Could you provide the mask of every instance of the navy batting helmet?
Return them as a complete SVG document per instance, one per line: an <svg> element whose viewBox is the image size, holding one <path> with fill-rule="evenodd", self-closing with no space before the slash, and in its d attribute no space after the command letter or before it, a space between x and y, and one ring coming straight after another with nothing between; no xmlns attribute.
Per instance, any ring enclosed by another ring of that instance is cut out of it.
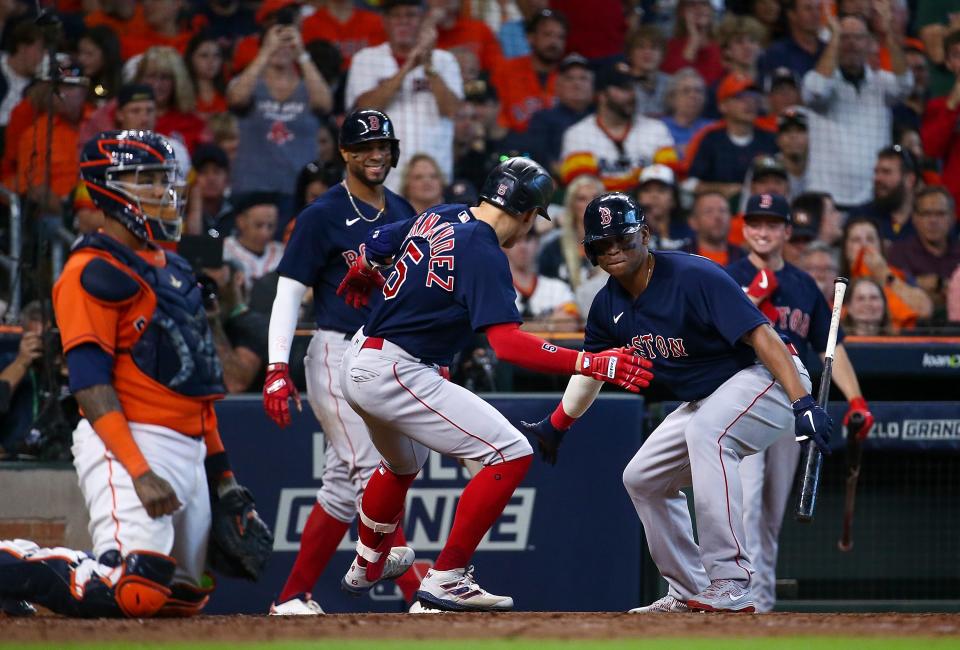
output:
<svg viewBox="0 0 960 650"><path fill-rule="evenodd" d="M339 147L347 150L361 143L375 141L391 141L391 166L396 167L399 161L399 143L392 121L384 112L373 109L361 109L353 112L346 117L340 129L339 136Z"/></svg>
<svg viewBox="0 0 960 650"><path fill-rule="evenodd" d="M646 220L642 209L635 200L626 194L617 192L602 195L592 200L585 209L583 220L585 235L583 242L584 248L591 262L596 265L597 261L596 254L593 250L591 244L597 240L639 232L642 226L646 225Z"/></svg>
<svg viewBox="0 0 960 650"><path fill-rule="evenodd" d="M165 138L151 131L124 130L102 132L85 144L80 157L81 176L95 205L108 217L119 221L139 239L157 241L178 241L182 230L182 220L185 203L182 193L184 187L175 158L174 150ZM155 172L162 173L163 193L156 192L157 180L146 175ZM144 206L156 206L148 214ZM128 173L134 176L119 180Z"/></svg>
<svg viewBox="0 0 960 650"><path fill-rule="evenodd" d="M521 157L514 157L500 163L490 172L479 193L479 198L493 204L512 215L516 216L535 208L540 215L549 220L546 209L555 190L555 184L550 174L539 164L529 158Z"/></svg>

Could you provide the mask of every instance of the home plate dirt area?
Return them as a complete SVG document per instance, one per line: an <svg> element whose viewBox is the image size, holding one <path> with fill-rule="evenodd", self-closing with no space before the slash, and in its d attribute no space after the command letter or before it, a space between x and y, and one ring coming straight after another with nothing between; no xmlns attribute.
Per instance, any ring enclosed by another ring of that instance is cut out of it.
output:
<svg viewBox="0 0 960 650"><path fill-rule="evenodd" d="M759 615L703 614L633 615L622 613L478 613L417 615L401 614L340 614L315 617L203 616L191 619L115 620L74 620L42 615L27 619L0 618L0 638L3 644L23 642L92 642L101 641L151 643L192 640L237 642L274 641L306 639L615 639L665 637L703 637L724 638L825 636L830 637L960 637L960 614L837 614L779 613Z"/></svg>

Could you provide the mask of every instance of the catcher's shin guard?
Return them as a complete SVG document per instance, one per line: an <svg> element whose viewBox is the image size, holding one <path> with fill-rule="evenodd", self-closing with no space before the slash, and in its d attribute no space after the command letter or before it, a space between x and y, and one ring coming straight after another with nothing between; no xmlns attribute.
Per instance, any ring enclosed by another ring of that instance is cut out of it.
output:
<svg viewBox="0 0 960 650"><path fill-rule="evenodd" d="M215 587L210 574L205 575L211 580L209 585L198 587L179 582L173 583L170 587L171 594L161 609L156 613L157 617L173 618L190 617L200 614L207 603Z"/></svg>
<svg viewBox="0 0 960 650"><path fill-rule="evenodd" d="M173 577L176 564L172 557L149 551L136 551L125 555L123 562L123 574L115 585L114 590L116 601L124 615L137 618L153 616L166 604L171 594L169 585Z"/></svg>

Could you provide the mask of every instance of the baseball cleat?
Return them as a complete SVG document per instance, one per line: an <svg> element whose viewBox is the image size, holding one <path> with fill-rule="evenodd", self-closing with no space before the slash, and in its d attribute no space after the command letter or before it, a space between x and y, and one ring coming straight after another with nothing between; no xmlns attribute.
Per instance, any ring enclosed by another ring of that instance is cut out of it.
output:
<svg viewBox="0 0 960 650"><path fill-rule="evenodd" d="M438 608L423 606L425 605L418 600L413 602L413 603L408 610L408 613L413 614L436 614L445 613L447 610L436 609Z"/></svg>
<svg viewBox="0 0 960 650"><path fill-rule="evenodd" d="M743 613L755 613L756 605L751 596L750 591L742 586L738 581L729 579L712 580L710 585L702 592L689 599L687 604L692 611Z"/></svg>
<svg viewBox="0 0 960 650"><path fill-rule="evenodd" d="M341 588L350 595L359 596L369 591L374 585L383 580L390 580L401 576L412 566L415 560L415 554L412 548L402 546L391 548L384 566L383 573L379 579L371 581L366 578L366 568L359 565L356 557L341 582Z"/></svg>
<svg viewBox="0 0 960 650"><path fill-rule="evenodd" d="M690 608L687 603L669 595L667 595L646 606L639 607L628 610L628 613L685 613L690 612Z"/></svg>
<svg viewBox="0 0 960 650"><path fill-rule="evenodd" d="M269 616L310 616L323 615L324 613L319 604L312 599L311 594L307 593L301 593L280 604L272 603L269 610Z"/></svg>
<svg viewBox="0 0 960 650"><path fill-rule="evenodd" d="M5 615L13 617L27 617L35 615L38 611L29 602L22 600L3 598L0 601L0 612Z"/></svg>
<svg viewBox="0 0 960 650"><path fill-rule="evenodd" d="M514 602L511 597L491 594L480 587L474 579L474 566L463 569L454 569L443 571L432 569L428 572L416 594L418 602L424 610L435 609L446 611L508 611L513 609Z"/></svg>

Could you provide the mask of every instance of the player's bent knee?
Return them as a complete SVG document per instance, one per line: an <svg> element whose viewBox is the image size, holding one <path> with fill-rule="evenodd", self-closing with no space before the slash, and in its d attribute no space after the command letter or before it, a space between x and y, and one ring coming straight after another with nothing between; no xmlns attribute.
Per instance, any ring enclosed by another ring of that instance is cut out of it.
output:
<svg viewBox="0 0 960 650"><path fill-rule="evenodd" d="M134 551L124 556L124 570L122 576L115 586L114 594L117 603L124 615L137 618L154 616L166 603L172 594L169 585L172 580L176 564L172 557L149 551Z"/></svg>

